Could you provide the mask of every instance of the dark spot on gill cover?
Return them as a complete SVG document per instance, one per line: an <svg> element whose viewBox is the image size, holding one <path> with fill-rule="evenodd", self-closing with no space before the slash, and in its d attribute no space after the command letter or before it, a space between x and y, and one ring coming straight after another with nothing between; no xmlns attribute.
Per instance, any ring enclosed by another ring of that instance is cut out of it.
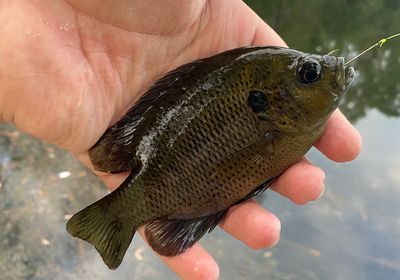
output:
<svg viewBox="0 0 400 280"><path fill-rule="evenodd" d="M257 113L265 112L268 106L268 101L266 96L263 92L256 90L252 90L249 92L248 99L248 103L254 112Z"/></svg>

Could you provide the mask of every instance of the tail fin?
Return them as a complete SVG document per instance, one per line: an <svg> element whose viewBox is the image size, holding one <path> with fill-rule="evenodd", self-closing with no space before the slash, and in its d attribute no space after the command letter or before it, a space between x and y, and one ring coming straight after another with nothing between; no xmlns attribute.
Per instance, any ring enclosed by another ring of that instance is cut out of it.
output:
<svg viewBox="0 0 400 280"><path fill-rule="evenodd" d="M114 215L109 210L108 203L105 203L108 197L104 197L104 198L96 202L77 213L67 222L67 231L73 236L85 240L93 245L97 249L106 265L111 269L116 269L121 263L123 258L136 230L128 223L124 222Z"/></svg>

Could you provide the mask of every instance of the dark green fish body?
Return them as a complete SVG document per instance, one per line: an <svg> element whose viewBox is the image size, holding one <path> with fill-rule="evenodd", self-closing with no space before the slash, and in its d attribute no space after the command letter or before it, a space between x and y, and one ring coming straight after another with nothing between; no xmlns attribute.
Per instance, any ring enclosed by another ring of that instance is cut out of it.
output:
<svg viewBox="0 0 400 280"><path fill-rule="evenodd" d="M302 157L319 137L330 114L338 105L353 76L352 68L345 68L341 57L311 55L285 48L267 47L247 47L233 50L181 66L158 81L128 112L120 121L110 128L90 151L91 160L97 170L114 173L131 170L131 174L117 190L73 216L66 227L70 233L93 244L111 269L118 267L137 228L147 223L145 232L150 245L161 255L177 255L190 247L208 231L212 230L222 219L230 207L262 191L279 175Z"/></svg>

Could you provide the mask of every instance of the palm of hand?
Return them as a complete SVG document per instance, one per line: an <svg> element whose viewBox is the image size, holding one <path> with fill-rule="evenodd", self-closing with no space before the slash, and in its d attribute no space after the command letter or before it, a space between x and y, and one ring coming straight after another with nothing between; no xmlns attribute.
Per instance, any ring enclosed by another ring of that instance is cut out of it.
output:
<svg viewBox="0 0 400 280"><path fill-rule="evenodd" d="M162 17L162 7L152 12L160 16L156 26L153 20L155 16L146 21L126 21L122 12L117 10L120 14L103 16L101 9L96 11L79 1L72 1L75 7L64 1L58 0L50 4L35 5L34 1L26 1L14 4L8 8L10 27L5 30L8 34L2 35L12 38L4 48L8 58L3 65L7 87L3 91L5 95L9 92L17 92L4 108L8 108L3 113L3 119L12 119L22 129L38 137L61 146L76 154L84 153L92 146L110 124L118 120L129 107L148 86L165 72L183 63L230 48L252 43L257 18L253 19L252 30L230 30L230 26L238 26L234 21L244 16L240 15L229 20L222 14L216 17L218 11L234 14L234 5L222 2L212 9L203 9L205 4L200 1L191 5L175 5L175 14ZM134 18L145 18L146 14L128 15Z"/></svg>
<svg viewBox="0 0 400 280"><path fill-rule="evenodd" d="M184 63L228 49L250 44L283 45L283 41L241 1L166 1L156 0L149 4L145 1L121 0L110 5L105 1L60 0L48 1L31 0L27 1L14 1L1 9L0 21L8 24L0 30L0 120L12 121L21 129L37 137L67 149L87 162L87 151L99 138L108 126L117 121L147 87L164 73ZM221 227L253 248L269 246L278 240L280 228L278 219L251 201L232 208ZM304 160L286 171L272 188L298 203L305 203L318 197L323 187L323 172ZM326 133L317 144L318 148L330 158L339 161L350 160L358 154L360 147L360 138L340 114L336 113L329 123ZM172 258L161 258L183 278L215 278L218 274L218 267L212 259L198 244L182 255ZM117 175L108 176L102 175L109 188L116 188L124 178Z"/></svg>

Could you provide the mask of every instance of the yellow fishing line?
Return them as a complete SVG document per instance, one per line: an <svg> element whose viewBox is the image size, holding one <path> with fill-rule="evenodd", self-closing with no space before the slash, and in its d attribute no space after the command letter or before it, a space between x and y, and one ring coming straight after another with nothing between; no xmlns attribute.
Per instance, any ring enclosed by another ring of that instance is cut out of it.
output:
<svg viewBox="0 0 400 280"><path fill-rule="evenodd" d="M371 46L357 55L353 58L346 62L345 65L347 65L349 64L360 57L361 56L372 49L378 46L381 47L389 40L394 38L400 36L400 33L396 33L398 34L395 34L385 38L383 38L376 43Z"/></svg>

